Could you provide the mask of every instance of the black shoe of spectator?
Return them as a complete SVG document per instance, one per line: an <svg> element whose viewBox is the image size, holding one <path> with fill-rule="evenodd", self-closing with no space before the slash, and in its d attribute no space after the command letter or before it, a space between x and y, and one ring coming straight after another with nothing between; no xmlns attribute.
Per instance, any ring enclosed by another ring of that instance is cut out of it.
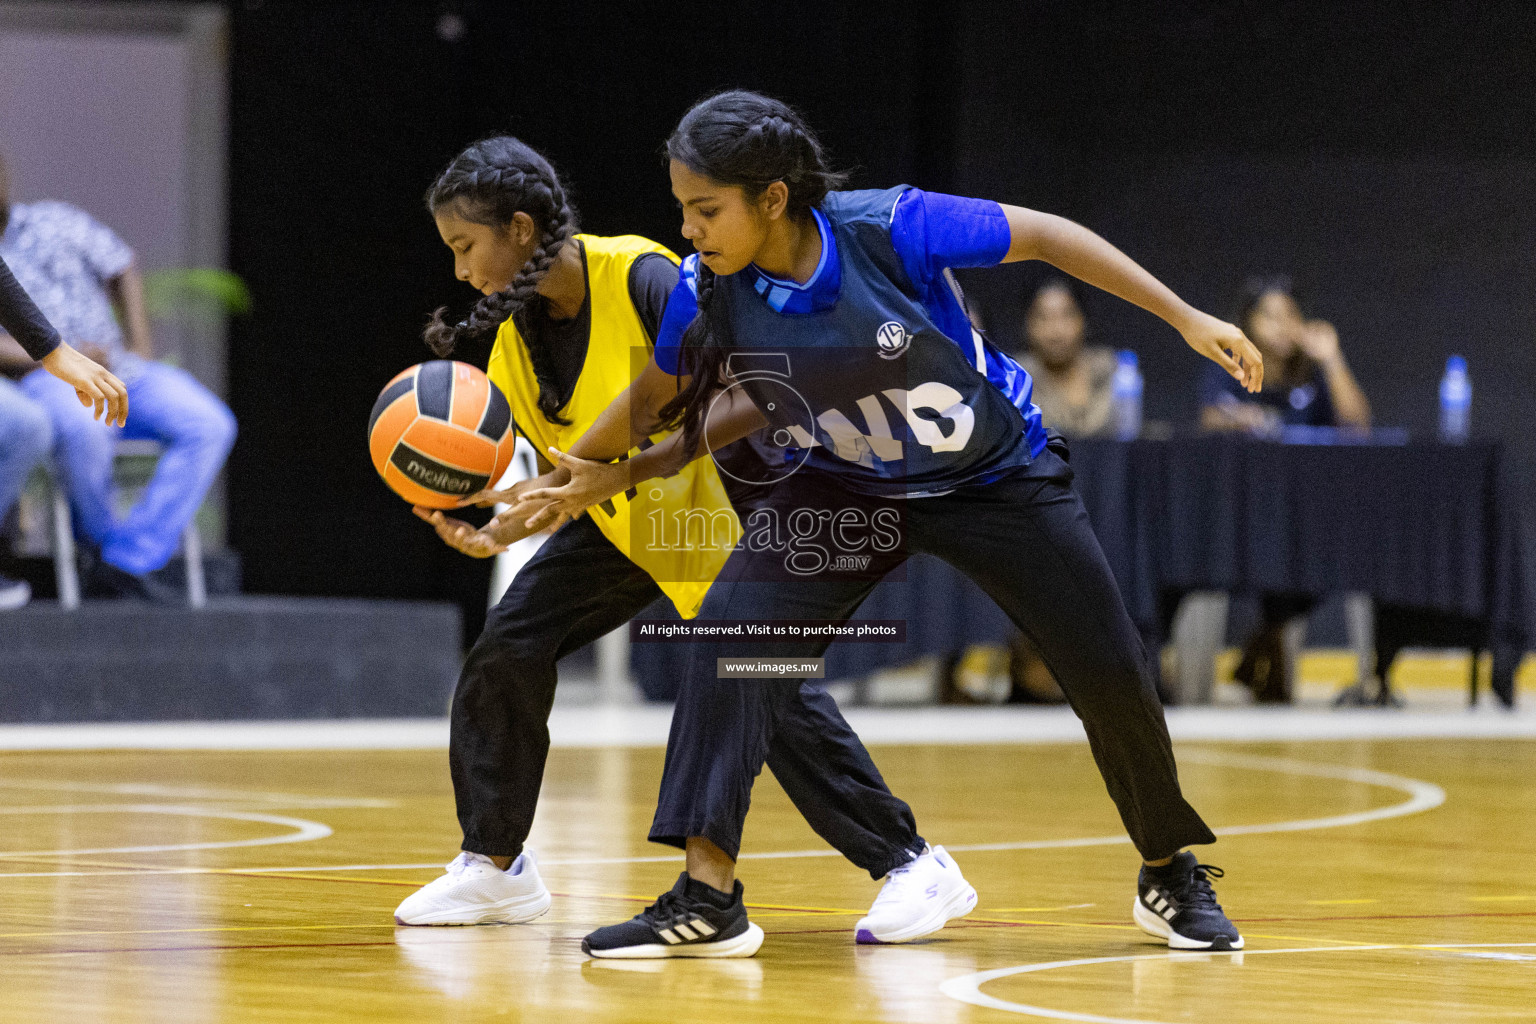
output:
<svg viewBox="0 0 1536 1024"><path fill-rule="evenodd" d="M1246 645L1240 663L1234 672L1234 679L1252 689L1255 702L1262 704L1288 704L1293 701L1289 685L1289 667L1281 629L1268 628L1260 631Z"/></svg>
<svg viewBox="0 0 1536 1024"><path fill-rule="evenodd" d="M94 598L136 600L157 604L172 605L184 603L184 598L179 592L154 579L150 576L130 573L103 560L97 560L88 572L86 584L86 596Z"/></svg>
<svg viewBox="0 0 1536 1024"><path fill-rule="evenodd" d="M15 610L25 606L29 602L31 595L31 588L27 582L16 580L0 575L0 611Z"/></svg>

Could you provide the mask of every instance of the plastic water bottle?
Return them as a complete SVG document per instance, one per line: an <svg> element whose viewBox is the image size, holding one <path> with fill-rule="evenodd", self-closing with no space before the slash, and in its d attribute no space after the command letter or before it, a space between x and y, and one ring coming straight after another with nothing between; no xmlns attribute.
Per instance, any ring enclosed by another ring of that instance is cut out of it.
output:
<svg viewBox="0 0 1536 1024"><path fill-rule="evenodd" d="M1465 357L1452 355L1447 359L1445 371L1439 386L1440 414L1439 434L1442 441L1448 443L1465 443L1470 437L1470 410L1472 398L1472 386L1468 375Z"/></svg>
<svg viewBox="0 0 1536 1024"><path fill-rule="evenodd" d="M1137 354L1131 350L1121 350L1118 354L1117 365L1111 380L1111 412L1114 435L1117 439L1127 441L1139 436L1142 426L1142 410L1143 380L1139 367Z"/></svg>

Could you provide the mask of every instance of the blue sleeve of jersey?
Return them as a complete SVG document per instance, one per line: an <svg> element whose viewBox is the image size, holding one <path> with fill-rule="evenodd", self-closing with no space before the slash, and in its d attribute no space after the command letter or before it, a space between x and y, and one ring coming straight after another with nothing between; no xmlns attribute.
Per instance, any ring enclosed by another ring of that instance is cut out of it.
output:
<svg viewBox="0 0 1536 1024"><path fill-rule="evenodd" d="M668 300L656 337L653 359L661 370L675 376L679 375L680 350L682 335L698 313L696 282L698 259L697 254L686 257L681 266L679 279Z"/></svg>
<svg viewBox="0 0 1536 1024"><path fill-rule="evenodd" d="M941 274L945 267L982 267L1000 264L1011 246L1011 233L1001 206L996 202L928 192L913 188L902 194L894 206L891 224L892 243L914 285L922 290Z"/></svg>

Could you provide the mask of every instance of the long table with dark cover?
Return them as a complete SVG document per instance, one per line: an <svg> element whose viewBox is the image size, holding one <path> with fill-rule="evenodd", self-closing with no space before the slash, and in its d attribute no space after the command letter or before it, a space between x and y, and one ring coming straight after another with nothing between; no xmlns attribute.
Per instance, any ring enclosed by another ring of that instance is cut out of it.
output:
<svg viewBox="0 0 1536 1024"><path fill-rule="evenodd" d="M1160 639L1169 595L1195 590L1321 594L1342 591L1368 592L1389 617L1400 610L1436 613L1477 624L1481 646L1494 652L1494 686L1507 695L1527 634L1517 510L1505 485L1502 446L1493 440L1460 444L1286 444L1217 435L1137 442L1078 441L1072 447L1079 488L1131 612L1148 639Z"/></svg>
<svg viewBox="0 0 1536 1024"><path fill-rule="evenodd" d="M1162 640L1169 595L1195 590L1370 593L1381 608L1440 613L1475 626L1473 633L1494 655L1494 685L1506 696L1528 635L1516 509L1507 497L1501 445L1489 440L1463 444L1283 443L1224 436L1193 436L1128 442L1080 439L1070 445L1077 486L1130 612L1151 646ZM944 654L974 643L1005 641L1013 628L993 602L961 574L929 556L911 558L904 579L882 581L857 615L861 619L906 619L908 634L905 644L834 643L827 653L826 678L854 677L930 654ZM636 644L632 664L648 695L664 698L673 691L684 653L680 645Z"/></svg>

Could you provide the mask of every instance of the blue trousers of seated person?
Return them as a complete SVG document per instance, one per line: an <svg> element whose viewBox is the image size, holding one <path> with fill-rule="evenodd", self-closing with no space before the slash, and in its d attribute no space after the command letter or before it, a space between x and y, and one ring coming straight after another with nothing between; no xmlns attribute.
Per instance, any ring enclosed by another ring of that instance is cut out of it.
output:
<svg viewBox="0 0 1536 1024"><path fill-rule="evenodd" d="M4 519L19 496L31 471L46 458L52 445L52 430L47 412L7 378L0 377L0 521Z"/></svg>
<svg viewBox="0 0 1536 1024"><path fill-rule="evenodd" d="M123 353L114 359L111 369L122 379L128 391L129 417L123 429L93 419L91 408L81 406L73 388L39 368L22 380L23 391L46 409L54 432L54 460L71 503L77 532L100 550L103 560L127 572L141 575L163 567L177 550L181 536L222 467L236 436L235 419L226 406L191 375L180 369ZM165 449L141 498L121 520L114 511L113 459L119 440L159 441Z"/></svg>

